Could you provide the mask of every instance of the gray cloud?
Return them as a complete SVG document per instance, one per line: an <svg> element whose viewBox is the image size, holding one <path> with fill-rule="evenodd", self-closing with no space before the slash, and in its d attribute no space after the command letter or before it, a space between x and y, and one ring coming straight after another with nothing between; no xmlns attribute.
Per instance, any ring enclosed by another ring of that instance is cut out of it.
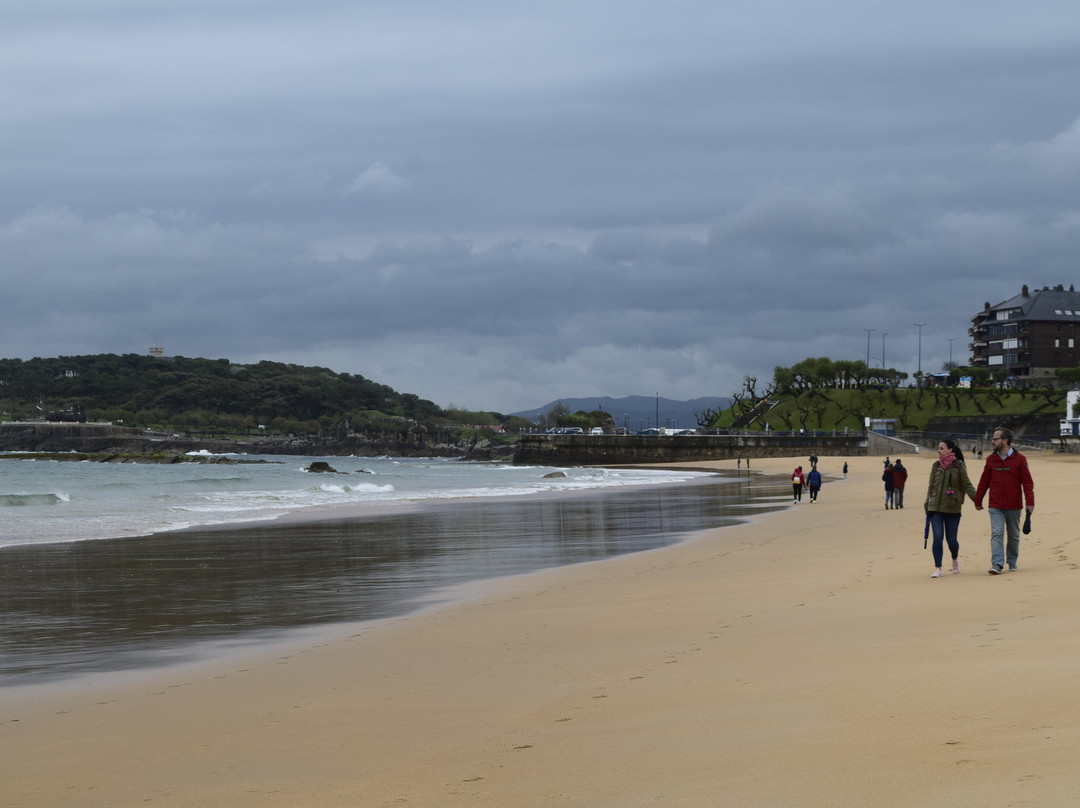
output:
<svg viewBox="0 0 1080 808"><path fill-rule="evenodd" d="M635 3L521 5L197 0L183 4L44 2L0 11L0 150L0 273L4 355L25 357L98 352L141 352L157 341L176 354L317 364L363 375L442 403L513 411L563 396L650 394L679 398L732 392L747 374L769 379L773 367L813 355L858 358L877 360L914 372L921 321L923 370L965 357L969 316L1029 285L1074 283L1080 235L1079 9L1066 2L869 5L855 2L655 5Z"/></svg>

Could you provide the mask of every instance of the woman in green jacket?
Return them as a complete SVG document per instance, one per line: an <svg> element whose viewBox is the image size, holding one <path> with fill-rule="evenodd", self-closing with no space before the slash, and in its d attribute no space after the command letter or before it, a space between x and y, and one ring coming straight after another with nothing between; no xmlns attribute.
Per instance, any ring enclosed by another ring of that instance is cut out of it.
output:
<svg viewBox="0 0 1080 808"><path fill-rule="evenodd" d="M942 576L943 537L948 544L952 558L952 573L959 573L958 558L959 547L957 535L965 493L974 500L976 492L970 480L960 447L953 440L945 439L938 444L938 457L931 469L927 496L924 507L933 531L933 551L935 570L931 577L937 578Z"/></svg>

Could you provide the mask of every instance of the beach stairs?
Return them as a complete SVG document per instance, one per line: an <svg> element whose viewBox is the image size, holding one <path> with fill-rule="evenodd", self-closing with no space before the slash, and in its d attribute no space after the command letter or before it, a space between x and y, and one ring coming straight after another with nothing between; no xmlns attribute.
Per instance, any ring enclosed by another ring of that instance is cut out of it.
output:
<svg viewBox="0 0 1080 808"><path fill-rule="evenodd" d="M740 429L748 427L756 420L764 416L782 401L765 398L760 401L748 411L734 420L729 428L734 429Z"/></svg>
<svg viewBox="0 0 1080 808"><path fill-rule="evenodd" d="M919 453L922 449L919 444L899 438L874 432L867 432L867 445L868 453L872 455L882 455L893 456L906 453ZM932 442L936 446L937 440Z"/></svg>

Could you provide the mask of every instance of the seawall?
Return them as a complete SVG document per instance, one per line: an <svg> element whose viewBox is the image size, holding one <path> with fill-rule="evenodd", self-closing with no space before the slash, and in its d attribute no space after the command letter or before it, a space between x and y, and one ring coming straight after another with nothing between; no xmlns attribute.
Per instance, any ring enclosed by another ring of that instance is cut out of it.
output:
<svg viewBox="0 0 1080 808"><path fill-rule="evenodd" d="M739 458L820 456L867 455L867 435L861 432L845 435L770 435L758 434L711 436L701 435L646 436L588 435L523 435L519 437L513 463L524 465L611 465L734 459Z"/></svg>
<svg viewBox="0 0 1080 808"><path fill-rule="evenodd" d="M472 459L508 459L512 449L473 437L458 438L451 429L428 429L421 427L406 430L359 432L340 437L259 437L235 440L193 437L176 433L137 429L106 424L85 423L12 422L0 424L0 451L67 452L97 453L101 452L148 453L206 451L213 453L245 453L249 454L339 456L458 457Z"/></svg>

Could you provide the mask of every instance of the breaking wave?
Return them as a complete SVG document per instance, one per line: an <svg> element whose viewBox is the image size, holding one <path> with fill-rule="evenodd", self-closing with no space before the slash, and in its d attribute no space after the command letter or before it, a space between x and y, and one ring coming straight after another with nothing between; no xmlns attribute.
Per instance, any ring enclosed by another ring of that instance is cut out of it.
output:
<svg viewBox="0 0 1080 808"><path fill-rule="evenodd" d="M9 494L0 494L0 507L48 506L67 503L69 499L68 495L61 493L13 493Z"/></svg>

